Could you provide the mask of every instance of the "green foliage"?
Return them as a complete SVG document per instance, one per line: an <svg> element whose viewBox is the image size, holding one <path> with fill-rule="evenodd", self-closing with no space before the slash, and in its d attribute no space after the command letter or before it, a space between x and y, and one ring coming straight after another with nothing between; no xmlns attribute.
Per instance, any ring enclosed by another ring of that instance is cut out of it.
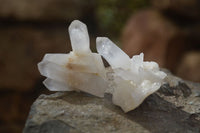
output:
<svg viewBox="0 0 200 133"><path fill-rule="evenodd" d="M115 36L118 36L121 32L122 28L130 15L132 14L139 9L149 6L149 0L98 0L97 9L96 15L99 23L100 28L104 30L102 31L108 31Z"/></svg>

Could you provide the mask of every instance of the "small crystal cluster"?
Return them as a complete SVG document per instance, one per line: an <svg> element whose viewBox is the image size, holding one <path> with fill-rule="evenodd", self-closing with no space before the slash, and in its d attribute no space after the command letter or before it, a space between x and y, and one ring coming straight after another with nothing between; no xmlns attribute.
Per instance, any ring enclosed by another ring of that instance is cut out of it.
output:
<svg viewBox="0 0 200 133"><path fill-rule="evenodd" d="M73 51L68 54L46 54L43 59L38 65L39 70L42 75L47 77L47 79L43 82L44 84L49 90L54 91L74 91L72 90L86 92L96 96L103 97L105 91L107 87L105 68L102 60L100 55L96 53L92 53L89 47L89 38L87 29L86 25L77 20L74 20L69 27L69 31L71 43Z"/></svg>
<svg viewBox="0 0 200 133"><path fill-rule="evenodd" d="M106 70L102 61L101 56L105 58L112 68L114 77L113 82L116 85L113 89L113 103L119 106L126 112L134 109L142 103L145 98L159 89L161 85L163 80L166 76L165 72L160 71L157 63L153 62L147 62L143 61L143 53L134 56L130 59L128 55L126 54L118 47L111 41L105 37L97 37L96 44L97 42L97 49L98 53L92 53L89 47L89 37L86 25L79 21L75 19L69 27L69 31L71 43L73 51L68 54L46 54L43 59L38 65L39 70L42 75L48 77L43 83L49 90L54 91L82 91L99 97L103 97L105 92L108 88L108 84L106 74Z"/></svg>
<svg viewBox="0 0 200 133"><path fill-rule="evenodd" d="M97 50L99 54L100 54L108 61L112 68L114 72L114 82L116 85L113 92L113 103L119 106L126 112L132 110L141 104L145 98L160 88L162 81L166 76L165 72L159 71L159 67L157 63L153 62L149 62L143 61L144 55L143 53L134 56L130 59L128 55L126 54L118 47L111 41L108 38L104 37L98 37L97 40Z"/></svg>

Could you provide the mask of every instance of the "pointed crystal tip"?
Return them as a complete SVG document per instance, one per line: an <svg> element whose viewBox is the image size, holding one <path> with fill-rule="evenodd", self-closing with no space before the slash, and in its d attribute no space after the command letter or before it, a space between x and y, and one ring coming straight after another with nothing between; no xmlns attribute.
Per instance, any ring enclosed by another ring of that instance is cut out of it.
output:
<svg viewBox="0 0 200 133"><path fill-rule="evenodd" d="M72 47L73 51L73 52L78 53L86 53L91 52L89 46L90 48L89 43L89 37L87 27L86 25L78 20L74 20L70 25L68 31L69 29L69 33Z"/></svg>
<svg viewBox="0 0 200 133"><path fill-rule="evenodd" d="M68 29L69 29L69 31L73 29L78 29L82 27L86 28L87 30L87 26L85 24L78 20L73 20L75 21L72 21Z"/></svg>
<svg viewBox="0 0 200 133"><path fill-rule="evenodd" d="M107 54L112 54L108 52L112 49L109 48L111 48L110 43L111 41L106 37L97 37L96 40L96 45L98 53L102 55L103 56Z"/></svg>
<svg viewBox="0 0 200 133"><path fill-rule="evenodd" d="M101 55L108 61L112 68L121 68L119 67L127 69L130 68L130 60L129 56L125 53L116 45L109 39L106 37L97 37L96 41L96 45L98 53Z"/></svg>

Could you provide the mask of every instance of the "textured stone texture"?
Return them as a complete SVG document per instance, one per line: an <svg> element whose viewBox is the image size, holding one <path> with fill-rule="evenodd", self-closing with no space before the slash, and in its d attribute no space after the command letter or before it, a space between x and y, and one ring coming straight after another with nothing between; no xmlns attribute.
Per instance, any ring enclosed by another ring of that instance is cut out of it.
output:
<svg viewBox="0 0 200 133"><path fill-rule="evenodd" d="M199 133L200 129L199 124L200 126L200 84L197 83L185 82L179 78L169 74L166 80L166 84L163 85L159 91L154 94L150 96L136 109L125 114L120 108L112 104L111 98L111 94L105 94L105 98L98 98L84 93L70 92L58 92L54 94L48 95L41 95L33 104L30 112L23 133L44 133L48 132L55 133L66 133L95 132L99 133L106 132L120 133L124 132L128 133L135 132L147 133L170 132L174 133L178 132L185 133Z"/></svg>

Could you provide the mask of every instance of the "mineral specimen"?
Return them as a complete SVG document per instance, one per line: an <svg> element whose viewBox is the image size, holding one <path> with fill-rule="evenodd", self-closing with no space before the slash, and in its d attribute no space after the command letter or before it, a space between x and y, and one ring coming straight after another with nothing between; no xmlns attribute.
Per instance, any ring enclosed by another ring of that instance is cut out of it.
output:
<svg viewBox="0 0 200 133"><path fill-rule="evenodd" d="M128 55L126 54L118 47L111 41L107 38L103 37L97 37L97 49L98 53L92 53L89 47L89 37L86 25L79 21L75 19L69 27L69 31L71 43L73 51L68 54L46 54L43 59L38 65L39 70L42 75L48 77L43 83L49 90L54 91L82 91L99 97L103 97L105 92L109 92L113 95L112 99L114 104L119 106L126 112L134 109L142 103L145 98L160 88L162 82L166 75L164 72L160 71L157 63L153 62L149 62L143 61L143 53L134 56L130 59ZM101 55L106 59L111 66L114 79L109 80L108 72L105 68L102 60ZM105 91L110 87L108 82L112 82L113 86L113 91Z"/></svg>
<svg viewBox="0 0 200 133"><path fill-rule="evenodd" d="M103 97L104 95L105 90L107 87L105 68L100 55L96 53L92 53L89 47L89 37L86 25L81 22L77 20L74 20L69 27L69 31L71 43L73 51L68 54L46 54L43 59L38 65L39 70L42 75L47 77L47 79L43 82L44 84L49 90L54 91L82 91L99 97Z"/></svg>
<svg viewBox="0 0 200 133"><path fill-rule="evenodd" d="M159 70L159 67L156 62L151 62L143 61L144 54L142 52L140 55L136 55L134 56L130 59L128 55L126 54L118 47L111 41L108 38L104 37L98 37L96 41L97 45L97 49L98 53L102 55L112 67L114 74L114 80L115 86L113 89L113 98L112 96L113 103L121 107L124 111L125 112L127 112L134 109L142 103L145 98L160 88L161 85L163 80L166 76L167 75L163 72Z"/></svg>

